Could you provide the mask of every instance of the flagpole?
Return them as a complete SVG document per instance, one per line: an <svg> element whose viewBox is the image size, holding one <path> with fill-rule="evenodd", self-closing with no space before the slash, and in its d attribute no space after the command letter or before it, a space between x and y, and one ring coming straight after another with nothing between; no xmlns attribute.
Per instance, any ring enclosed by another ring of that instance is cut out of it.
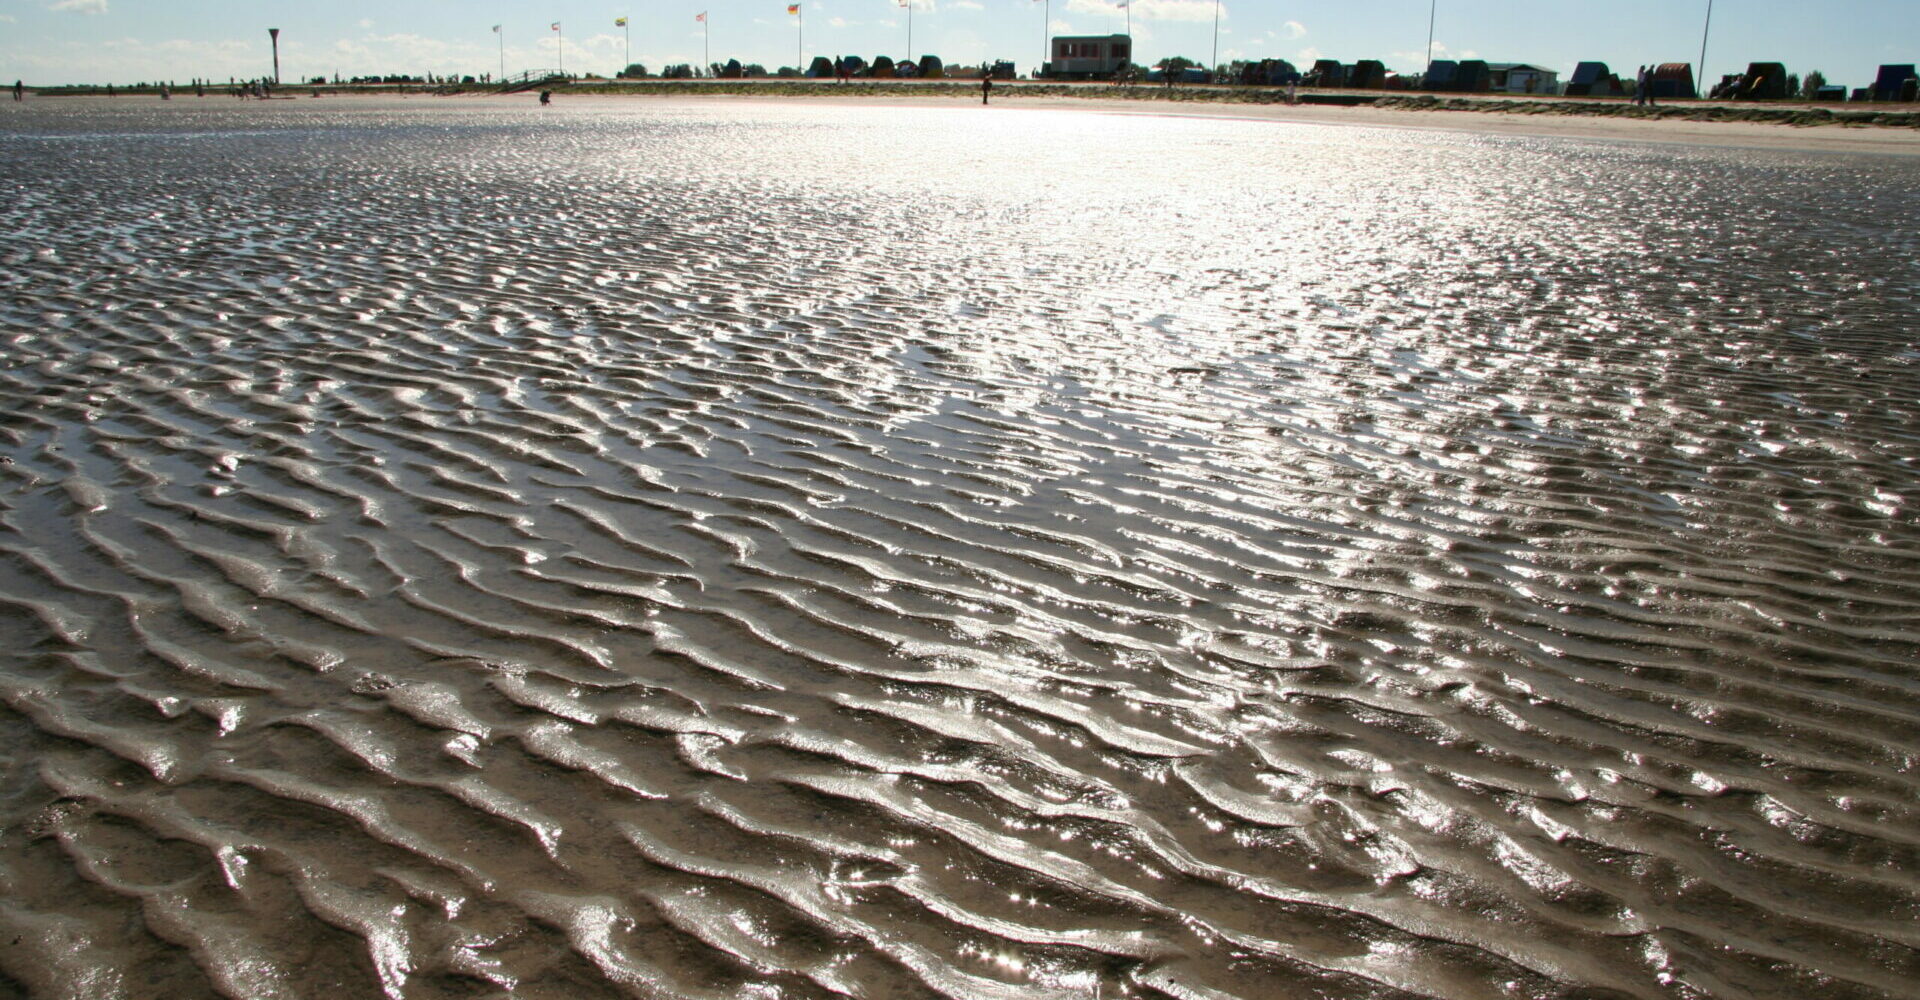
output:
<svg viewBox="0 0 1920 1000"><path fill-rule="evenodd" d="M1434 40L1434 30L1437 19L1437 0L1431 0L1430 11L1429 39L1427 45L1427 61L1429 68L1431 65ZM1423 68L1423 85L1426 72Z"/></svg>
<svg viewBox="0 0 1920 1000"><path fill-rule="evenodd" d="M796 12L797 22L796 59L796 67L804 78L807 68L804 61L803 51L804 45L804 0L803 1L800 10Z"/></svg>
<svg viewBox="0 0 1920 1000"><path fill-rule="evenodd" d="M504 36L501 25L496 25L494 29L499 45L500 76L499 80L504 83L505 78L504 67Z"/></svg>
<svg viewBox="0 0 1920 1000"><path fill-rule="evenodd" d="M556 34L557 48L558 69L561 76L565 77L564 68L564 34L560 22L554 22L554 30Z"/></svg>
<svg viewBox="0 0 1920 1000"><path fill-rule="evenodd" d="M625 59L626 65L622 67L621 72L625 73L627 66L632 66L630 40L630 16L622 19L623 34L625 43Z"/></svg>
<svg viewBox="0 0 1920 1000"><path fill-rule="evenodd" d="M1045 0L1043 7L1043 28L1042 32L1043 46L1043 53L1042 68L1050 71L1051 55L1051 48L1048 36L1050 21L1050 0Z"/></svg>
<svg viewBox="0 0 1920 1000"><path fill-rule="evenodd" d="M706 19L703 11L703 61L705 70L711 73L710 44L710 20Z"/></svg>
<svg viewBox="0 0 1920 1000"><path fill-rule="evenodd" d="M1220 0L1216 0L1215 9L1212 65L1209 68L1209 79L1217 69L1218 61L1218 28L1220 9Z"/></svg>
<svg viewBox="0 0 1920 1000"><path fill-rule="evenodd" d="M1708 0L1706 12L1706 19L1703 32L1698 79L1696 86L1696 98L1706 92L1707 78L1705 71L1705 57L1707 50L1708 35L1711 23L1712 0Z"/></svg>

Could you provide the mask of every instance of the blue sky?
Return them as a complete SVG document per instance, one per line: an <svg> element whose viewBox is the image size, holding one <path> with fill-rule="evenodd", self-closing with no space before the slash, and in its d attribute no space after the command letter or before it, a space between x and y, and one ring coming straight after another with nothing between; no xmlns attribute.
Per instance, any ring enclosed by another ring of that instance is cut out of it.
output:
<svg viewBox="0 0 1920 1000"><path fill-rule="evenodd" d="M786 14L786 0L207 0L0 0L0 78L43 84L258 76L271 72L267 27L281 27L282 76L498 72L503 41L507 72L556 65L554 21L562 22L567 69L610 74L624 64L625 42L613 18L630 17L632 58L650 66L702 60L702 32L694 14L707 10L713 60L735 57L773 67L796 60L796 19ZM1566 72L1580 59L1600 59L1628 72L1643 61L1697 61L1707 0L1532 0L1438 0L1435 39L1439 55L1537 63ZM1830 81L1863 86L1881 62L1920 62L1920 0L1715 0L1707 66L1715 76L1761 60L1784 62L1794 72L1822 69ZM1392 69L1414 71L1424 64L1430 0L1351 0L1341 3L1282 0L1220 0L1219 58L1383 59ZM955 64L1006 57L1027 73L1043 56L1043 34L1124 32L1128 12L1105 0L913 0L911 55L934 53ZM805 54L909 55L907 13L895 0L804 0ZM1215 0L1131 0L1132 28L1141 62L1177 54L1207 61L1213 52Z"/></svg>

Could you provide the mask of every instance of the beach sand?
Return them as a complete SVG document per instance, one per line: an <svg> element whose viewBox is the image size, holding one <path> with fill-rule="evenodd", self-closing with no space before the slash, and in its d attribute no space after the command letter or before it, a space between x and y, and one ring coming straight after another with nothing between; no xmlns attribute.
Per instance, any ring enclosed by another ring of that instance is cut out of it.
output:
<svg viewBox="0 0 1920 1000"><path fill-rule="evenodd" d="M1166 101L1139 98L1027 96L1021 83L999 83L993 92L992 107L1006 111L1082 111L1096 114L1203 118L1439 131L1497 136L1537 137L1819 153L1869 153L1903 156L1920 156L1920 129L1838 124L1809 127L1770 123L1612 117L1575 114L1542 115L1451 109L1418 110L1361 106L1259 104L1201 99ZM764 104L794 101L826 105L942 108L979 103L975 90L941 95L839 95L822 86L820 93L715 95L598 94L575 89L556 90L554 112L580 107L607 109L642 102ZM273 107L362 108L371 110L418 105L528 107L537 105L537 92L513 94L379 94L327 92L316 100L305 89L285 88L291 99L270 102ZM144 106L158 103L154 96L142 94L117 97L47 98L3 106L10 110L43 110L73 100L94 108L102 102ZM251 107L211 93L205 98L177 97L166 107L185 110L213 105Z"/></svg>
<svg viewBox="0 0 1920 1000"><path fill-rule="evenodd" d="M577 96L541 108L535 96L1 101L0 412L0 997L727 997L1041 1000L1326 997L1572 1000L1912 1000L1920 726L1920 402L1913 345L1920 163L1832 149L1844 131L1129 101Z"/></svg>

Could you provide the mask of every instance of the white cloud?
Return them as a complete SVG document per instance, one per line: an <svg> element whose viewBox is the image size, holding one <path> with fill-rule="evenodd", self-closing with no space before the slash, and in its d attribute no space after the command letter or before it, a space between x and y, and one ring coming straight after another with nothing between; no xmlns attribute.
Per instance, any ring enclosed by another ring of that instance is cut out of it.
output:
<svg viewBox="0 0 1920 1000"><path fill-rule="evenodd" d="M1296 40L1303 37L1308 33L1306 27L1298 21L1288 21L1283 24L1281 30L1287 40Z"/></svg>
<svg viewBox="0 0 1920 1000"><path fill-rule="evenodd" d="M952 6L958 9L973 11L983 10L984 6L974 0L958 0Z"/></svg>
<svg viewBox="0 0 1920 1000"><path fill-rule="evenodd" d="M0 23L16 23L17 19L15 16L7 14L0 14Z"/></svg>
<svg viewBox="0 0 1920 1000"><path fill-rule="evenodd" d="M830 26L837 28L844 28L850 23L842 17L836 16L829 19Z"/></svg>
<svg viewBox="0 0 1920 1000"><path fill-rule="evenodd" d="M53 11L70 11L88 14L103 14L108 12L108 0L58 0L47 8Z"/></svg>
<svg viewBox="0 0 1920 1000"><path fill-rule="evenodd" d="M1132 20L1201 21L1211 22L1215 18L1216 0L1131 0ZM1123 17L1128 13L1115 5L1116 0L1067 0L1067 10L1076 13ZM1218 6L1220 20L1224 22L1230 13L1224 3Z"/></svg>

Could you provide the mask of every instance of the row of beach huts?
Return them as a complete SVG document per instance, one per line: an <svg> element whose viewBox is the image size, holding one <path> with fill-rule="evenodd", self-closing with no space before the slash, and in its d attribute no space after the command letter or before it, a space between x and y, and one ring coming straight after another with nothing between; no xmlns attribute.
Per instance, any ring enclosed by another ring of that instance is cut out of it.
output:
<svg viewBox="0 0 1920 1000"><path fill-rule="evenodd" d="M1463 60L1432 60L1423 74L1395 74L1377 59L1348 63L1322 58L1303 70L1283 58L1237 63L1218 74L1217 82L1272 86L1296 85L1359 90L1414 90L1443 92L1596 97L1636 97L1640 84L1639 69L1617 74L1605 62L1580 62L1564 83L1556 70L1534 64ZM1882 64L1872 85L1851 91L1816 80L1807 86L1778 62L1755 62L1740 74L1728 74L1702 94L1690 63L1662 63L1647 68L1648 96L1657 99L1773 100L1800 97L1820 101L1915 101L1919 82L1914 64ZM1047 76L1056 79L1113 79L1131 70L1133 45L1127 34L1099 36L1055 36ZM1176 82L1216 82L1216 74L1198 66L1180 70ZM1161 71L1153 70L1147 78L1161 80Z"/></svg>

